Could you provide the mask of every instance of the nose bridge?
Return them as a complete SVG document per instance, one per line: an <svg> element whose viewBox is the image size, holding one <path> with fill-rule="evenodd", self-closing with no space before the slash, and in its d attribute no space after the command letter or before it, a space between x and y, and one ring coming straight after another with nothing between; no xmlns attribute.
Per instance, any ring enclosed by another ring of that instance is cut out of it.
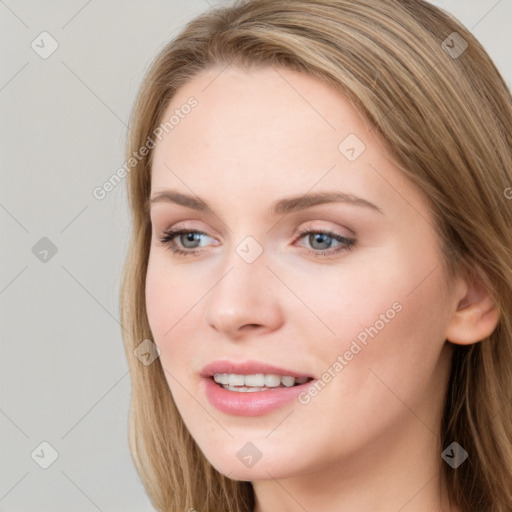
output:
<svg viewBox="0 0 512 512"><path fill-rule="evenodd" d="M275 289L270 282L274 276L266 266L268 262L263 246L253 236L247 236L237 244L233 244L233 248L223 263L221 272L209 295L206 305L205 318L207 324L219 331L223 331L227 336L235 336L238 330L247 324L273 329L279 324L281 312L278 303L278 299L274 293L269 293L269 289Z"/></svg>
<svg viewBox="0 0 512 512"><path fill-rule="evenodd" d="M267 279L269 272L266 266L268 262L268 251L264 248L265 240L265 233L261 232L254 236L246 233L251 233L248 225L241 226L237 222L236 225L232 227L230 235L231 240L226 246L227 250L223 262L222 273L228 281L222 287L233 287L235 289L246 284L254 289L258 280Z"/></svg>
<svg viewBox="0 0 512 512"><path fill-rule="evenodd" d="M263 250L263 246L256 241L254 237L245 237L240 243L234 244L222 267L222 276L212 291L216 297L216 301L226 300L228 303L232 301L238 304L240 308L257 303L261 300L261 295L265 290L265 282L272 276L266 267L267 259Z"/></svg>

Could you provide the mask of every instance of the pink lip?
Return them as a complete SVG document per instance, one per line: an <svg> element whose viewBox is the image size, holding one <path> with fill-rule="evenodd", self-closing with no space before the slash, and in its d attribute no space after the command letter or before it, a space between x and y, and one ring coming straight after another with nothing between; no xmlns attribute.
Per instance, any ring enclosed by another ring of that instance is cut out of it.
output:
<svg viewBox="0 0 512 512"><path fill-rule="evenodd" d="M288 388L284 387L272 388L266 391L250 392L239 392L226 390L215 382L212 377L213 373L253 374L261 373L266 374L277 374L282 376L309 377L309 375L254 361L243 363L235 363L227 361L216 361L205 366L201 372L203 388L207 398L211 404L223 413L241 416L256 416L265 414L283 406L294 400L300 393L305 391L316 380L312 380L302 384Z"/></svg>

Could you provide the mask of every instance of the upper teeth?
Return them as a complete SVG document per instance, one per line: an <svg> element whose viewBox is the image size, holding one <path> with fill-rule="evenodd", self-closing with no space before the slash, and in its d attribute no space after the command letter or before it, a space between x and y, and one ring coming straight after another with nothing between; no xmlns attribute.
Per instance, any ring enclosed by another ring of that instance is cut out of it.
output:
<svg viewBox="0 0 512 512"><path fill-rule="evenodd" d="M213 375L215 382L223 385L236 386L263 387L277 387L281 385L288 387L306 382L309 377L302 377L298 378L291 376L282 376L275 374L259 374L243 375L235 374L217 373Z"/></svg>

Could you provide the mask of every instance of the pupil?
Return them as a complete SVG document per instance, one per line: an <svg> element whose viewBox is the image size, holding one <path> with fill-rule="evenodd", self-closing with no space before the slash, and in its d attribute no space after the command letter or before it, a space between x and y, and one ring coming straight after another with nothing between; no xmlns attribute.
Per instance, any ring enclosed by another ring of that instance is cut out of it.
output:
<svg viewBox="0 0 512 512"><path fill-rule="evenodd" d="M186 233L185 236L187 242L192 242L197 241L197 239L199 235L198 233ZM188 247L186 243L182 244L186 247L191 248L189 247ZM194 248L193 246L192 248Z"/></svg>
<svg viewBox="0 0 512 512"><path fill-rule="evenodd" d="M323 249L328 248L330 244L325 241L325 239L330 239L332 238L328 235L319 233L317 234L309 235L313 237L313 241L315 241L311 244L314 248L314 244L315 242L316 243L317 239L319 240L319 243L327 243L327 247L318 247L316 248Z"/></svg>

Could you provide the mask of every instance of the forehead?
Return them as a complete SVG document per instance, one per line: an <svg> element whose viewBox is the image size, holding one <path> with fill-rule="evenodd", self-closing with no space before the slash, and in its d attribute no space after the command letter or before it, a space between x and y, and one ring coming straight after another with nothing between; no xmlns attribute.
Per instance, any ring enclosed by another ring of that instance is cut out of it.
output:
<svg viewBox="0 0 512 512"><path fill-rule="evenodd" d="M351 107L344 98L325 84L308 75L288 70L266 67L243 71L237 68L229 67L212 69L201 73L179 89L167 109L164 120L168 119L193 96L197 101L197 106L175 126L157 150L155 157L158 162L160 150L172 151L177 156L186 152L188 161L196 155L199 160L207 155L233 160L237 159L272 160L277 164L283 161L311 159L331 160L337 156L339 142L344 134L358 133L362 138L367 130L364 120Z"/></svg>
<svg viewBox="0 0 512 512"><path fill-rule="evenodd" d="M346 98L326 84L306 74L280 68L254 68L247 71L232 67L219 67L202 72L179 89L166 110L162 122L174 117L172 129L165 133L154 149L152 175L152 190L172 188L206 197L220 190L234 201L243 202L258 195L263 202L270 196L281 196L308 191L313 188L322 190L334 189L346 192L365 192L367 196L389 195L389 185L376 175L376 165L382 173L394 172L385 146L364 118L357 112ZM347 145L355 148L357 158L347 158ZM193 109L184 108L192 97L196 103Z"/></svg>

